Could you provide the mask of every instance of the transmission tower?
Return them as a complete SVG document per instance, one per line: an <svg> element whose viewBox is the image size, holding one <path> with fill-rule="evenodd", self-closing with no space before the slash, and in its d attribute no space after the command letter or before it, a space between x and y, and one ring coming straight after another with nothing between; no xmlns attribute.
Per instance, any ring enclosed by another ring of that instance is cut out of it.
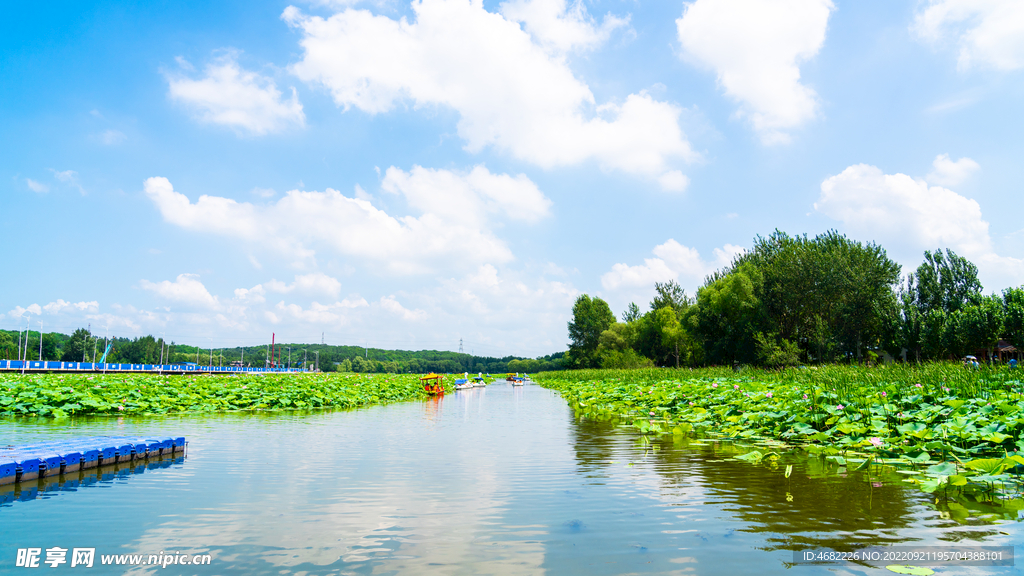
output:
<svg viewBox="0 0 1024 576"><path fill-rule="evenodd" d="M463 353L463 341L461 337L460 339L459 348L459 352L460 354Z"/></svg>

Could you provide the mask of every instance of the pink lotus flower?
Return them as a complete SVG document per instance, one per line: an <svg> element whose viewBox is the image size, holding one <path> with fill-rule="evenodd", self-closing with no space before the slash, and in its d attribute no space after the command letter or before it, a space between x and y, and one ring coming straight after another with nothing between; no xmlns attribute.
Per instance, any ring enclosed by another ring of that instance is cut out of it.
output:
<svg viewBox="0 0 1024 576"><path fill-rule="evenodd" d="M652 416L656 415L655 414L655 412L654 411L650 411L649 415L650 414Z"/></svg>
<svg viewBox="0 0 1024 576"><path fill-rule="evenodd" d="M841 404L839 404L836 409L839 410L843 410L844 408L845 407Z"/></svg>
<svg viewBox="0 0 1024 576"><path fill-rule="evenodd" d="M807 394L803 394L803 398L804 400L808 399L808 398Z"/></svg>
<svg viewBox="0 0 1024 576"><path fill-rule="evenodd" d="M916 383L915 386L917 388L921 388L923 387L922 384L918 383Z"/></svg>
<svg viewBox="0 0 1024 576"><path fill-rule="evenodd" d="M873 438L869 438L869 442L875 447L880 447L883 445L884 441L881 439L877 437L871 437Z"/></svg>
<svg viewBox="0 0 1024 576"><path fill-rule="evenodd" d="M718 386L718 384L717 383L713 383L712 386L712 388L717 388Z"/></svg>
<svg viewBox="0 0 1024 576"><path fill-rule="evenodd" d="M693 406L694 404L695 403L691 401L690 403L689 401L689 405Z"/></svg>
<svg viewBox="0 0 1024 576"><path fill-rule="evenodd" d="M734 389L737 390L739 390L740 387L738 385L734 385Z"/></svg>
<svg viewBox="0 0 1024 576"><path fill-rule="evenodd" d="M888 394L884 391L879 394L883 397L886 397L887 395Z"/></svg>
<svg viewBox="0 0 1024 576"><path fill-rule="evenodd" d="M773 393L772 392L768 392L766 395L767 398L771 398L773 397Z"/></svg>

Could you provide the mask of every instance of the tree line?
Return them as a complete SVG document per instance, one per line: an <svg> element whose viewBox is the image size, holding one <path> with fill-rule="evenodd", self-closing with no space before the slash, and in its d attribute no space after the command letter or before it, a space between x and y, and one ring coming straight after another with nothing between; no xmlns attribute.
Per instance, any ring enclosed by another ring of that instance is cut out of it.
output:
<svg viewBox="0 0 1024 576"><path fill-rule="evenodd" d="M317 368L326 372L336 371L366 373L449 373L472 372L498 373L513 372L536 372L562 369L564 352L536 358L524 358L515 356L487 357L453 352L428 350L414 351L389 350L351 346L336 346L317 344L280 343L275 346L272 360L270 345L213 349L167 342L151 335L133 338L117 337L109 339L94 335L87 328L79 328L73 334L6 331L0 330L0 359L58 360L68 362L99 362L108 343L111 349L106 360L111 363L149 364L194 362L205 365L229 366L235 364L257 367L267 366L271 360L277 365L298 368Z"/></svg>
<svg viewBox="0 0 1024 576"><path fill-rule="evenodd" d="M833 230L812 238L776 231L768 237L756 237L752 249L708 277L692 298L674 281L655 284L656 295L645 313L632 302L617 320L606 301L584 294L576 300L568 327L570 341L566 364L573 368L596 367L621 368L652 365L681 366L751 364L779 366L807 363L877 361L880 356L916 361L950 359L980 352L991 358L1000 339L1024 351L1024 286L1006 289L1000 294L984 295L975 264L949 250L926 251L919 267L903 277L900 265L891 260L879 244L856 242Z"/></svg>

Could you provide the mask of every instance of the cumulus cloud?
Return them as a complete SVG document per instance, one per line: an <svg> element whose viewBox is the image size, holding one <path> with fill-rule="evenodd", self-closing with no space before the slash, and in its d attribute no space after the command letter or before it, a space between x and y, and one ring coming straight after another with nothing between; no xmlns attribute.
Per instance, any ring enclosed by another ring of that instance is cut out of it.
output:
<svg viewBox="0 0 1024 576"><path fill-rule="evenodd" d="M436 292L429 296L440 305L430 314L437 324L455 326L478 343L492 346L491 350L497 354L507 354L515 350L536 349L562 350L565 345L565 327L570 315L573 303L580 292L568 282L549 280L542 275L523 271L501 271L488 263L460 277L444 280Z"/></svg>
<svg viewBox="0 0 1024 576"><path fill-rule="evenodd" d="M394 167L387 169L382 185L384 191L403 195L411 206L425 213L435 214L441 217L464 220L482 219L493 214L525 222L535 222L549 215L552 203L529 178L522 173L515 177L505 174L492 174L484 166L478 166L467 173L446 170L428 169L415 165L409 173Z"/></svg>
<svg viewBox="0 0 1024 576"><path fill-rule="evenodd" d="M8 312L8 316L12 318L20 318L27 314L42 315L42 307L39 305L34 303L26 307L16 306Z"/></svg>
<svg viewBox="0 0 1024 576"><path fill-rule="evenodd" d="M237 62L238 51L230 51L208 63L203 77L196 79L180 74L168 74L169 96L191 108L200 121L227 126L252 135L261 135L284 130L292 126L305 126L305 116L296 91L292 87L290 99L283 98L273 79L242 69Z"/></svg>
<svg viewBox="0 0 1024 576"><path fill-rule="evenodd" d="M928 174L927 179L929 183L945 186L954 186L963 182L974 172L980 168L979 164L971 158L964 157L955 161L951 160L948 154L939 154L933 162L934 171Z"/></svg>
<svg viewBox="0 0 1024 576"><path fill-rule="evenodd" d="M280 302L272 310L265 313L267 319L274 324L291 321L303 324L315 324L319 325L344 323L348 310L369 305L365 299L360 298L353 300L346 299L330 304L321 304L315 301L305 308L299 304Z"/></svg>
<svg viewBox="0 0 1024 576"><path fill-rule="evenodd" d="M161 298L176 303L192 307L214 309L220 308L220 303L217 297L211 295L203 283L199 280L199 276L194 274L179 274L174 282L166 280L155 283L144 279L140 281L140 286L144 289L152 292Z"/></svg>
<svg viewBox="0 0 1024 576"><path fill-rule="evenodd" d="M278 293L289 293L293 291L304 294L324 294L332 296L339 295L341 288L341 283L336 279L320 272L301 275L297 275L291 285L277 280L272 280L266 283L266 289Z"/></svg>
<svg viewBox="0 0 1024 576"><path fill-rule="evenodd" d="M684 286L696 287L710 273L731 263L734 258L743 252L743 248L729 244L713 250L713 258L709 261L703 259L697 249L682 245L673 239L653 248L654 258L646 258L643 264L630 266L624 263L615 263L612 269L601 277L602 287L608 290L632 289L636 288L653 289L654 283L675 280Z"/></svg>
<svg viewBox="0 0 1024 576"><path fill-rule="evenodd" d="M676 21L683 59L716 72L718 82L727 95L741 104L737 114L748 119L765 144L785 143L791 140L788 131L816 117L818 110L818 97L814 91L800 82L800 64L814 57L824 44L829 16L835 8L831 0L696 0L685 5L683 16Z"/></svg>
<svg viewBox="0 0 1024 576"><path fill-rule="evenodd" d="M860 164L848 167L842 172L823 181L819 198L814 205L816 210L843 223L845 230L857 239L874 241L887 248L908 267L913 268L919 264L923 249L950 248L975 262L991 288L1024 281L1024 260L997 255L989 231L989 223L983 219L980 205L975 200L966 198L947 188L928 185L927 181L902 174L885 174L875 166Z"/></svg>
<svg viewBox="0 0 1024 576"><path fill-rule="evenodd" d="M586 84L576 78L563 58L536 42L515 22L485 10L481 2L465 0L425 0L412 3L415 20L398 20L350 8L327 18L308 16L293 6L285 10L282 18L302 31L303 59L290 68L300 79L327 87L337 105L374 114L384 113L407 101L418 107L446 106L459 112L458 133L473 154L489 146L545 168L597 160L603 167L656 178L673 169L672 164L697 158L679 126L680 107L656 100L645 92L630 94L620 102L598 103ZM562 14L563 25L581 21L554 4L510 3L507 8L525 20L539 37L548 37L537 22L551 20L534 13ZM574 38L565 45L580 45Z"/></svg>
<svg viewBox="0 0 1024 576"><path fill-rule="evenodd" d="M33 314L38 316L43 315L44 312L49 315L61 314L71 312L96 312L98 309L98 301L91 301L69 302L62 299L57 300L41 306L36 303L26 306L28 307L16 306L6 314L12 318L19 318L29 314Z"/></svg>
<svg viewBox="0 0 1024 576"><path fill-rule="evenodd" d="M32 191L38 193L45 193L49 191L49 186L43 183L38 182L29 178L26 178L25 181L28 188Z"/></svg>
<svg viewBox="0 0 1024 576"><path fill-rule="evenodd" d="M168 281L139 281L148 294L156 295L157 304L147 309L134 303L110 303L101 307L96 301L57 300L43 306L32 304L13 307L4 317L16 325L44 320L47 327L67 333L90 322L93 328L116 336L168 335L180 343L220 346L253 345L255 335L265 335L268 341L274 331L278 342L319 342L323 334L333 344L363 343L384 348L452 350L464 337L467 351L502 356L511 353L537 355L565 349L565 326L578 291L565 280L553 281L546 278L547 272L531 267L509 270L484 263L461 275L425 284L421 278L391 280L388 290L368 298L355 293L341 296L301 291L302 275L315 281L316 274L298 275L283 294L267 288L274 280L219 293L207 289L197 276L185 274Z"/></svg>
<svg viewBox="0 0 1024 576"><path fill-rule="evenodd" d="M75 303L65 301L61 298L42 307L42 309L51 314L57 314L65 311L94 312L98 310L98 301L90 301L88 302L82 301Z"/></svg>
<svg viewBox="0 0 1024 576"><path fill-rule="evenodd" d="M575 0L570 4L565 0L510 0L500 4L500 12L508 20L522 23L537 43L554 52L568 52L574 50L587 50L592 49L606 42L614 30L629 25L629 17L618 17L608 13L599 26L588 13L585 6L581 0Z"/></svg>
<svg viewBox="0 0 1024 576"><path fill-rule="evenodd" d="M958 48L958 68L964 70L976 65L1001 70L1016 70L1024 67L1024 4L1016 0L929 0L918 9L910 31L923 41L937 45L955 43Z"/></svg>
<svg viewBox="0 0 1024 576"><path fill-rule="evenodd" d="M422 320L427 318L427 313L422 310L410 310L401 305L394 297L394 295L389 295L380 299L379 304L383 309L407 321L415 321Z"/></svg>
<svg viewBox="0 0 1024 576"><path fill-rule="evenodd" d="M492 174L481 166L464 173L415 167L409 173L393 168L388 170L384 184L386 191L402 195L423 215L394 217L376 208L366 199L348 197L331 188L323 192L290 191L276 203L260 206L227 198L202 195L194 204L165 178L156 177L145 180L144 191L158 208L166 221L186 229L218 234L246 242L269 246L283 254L312 260L316 250L322 248L338 254L365 258L385 269L398 273L417 273L429 270L436 264L457 262L461 265L474 265L484 262L507 262L513 257L505 243L495 237L485 215L495 213L515 219L532 222L546 214L550 203L526 177ZM452 212L459 207L472 211L481 218L464 218L465 212ZM459 217L460 226L451 226L454 217ZM458 206L447 203L456 199L463 204Z"/></svg>

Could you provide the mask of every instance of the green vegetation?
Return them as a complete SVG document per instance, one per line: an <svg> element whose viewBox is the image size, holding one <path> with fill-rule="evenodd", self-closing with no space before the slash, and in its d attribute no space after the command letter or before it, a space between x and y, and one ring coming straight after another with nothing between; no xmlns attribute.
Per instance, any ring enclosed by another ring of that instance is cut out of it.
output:
<svg viewBox="0 0 1024 576"><path fill-rule="evenodd" d="M643 434L689 434L761 442L768 448L749 452L739 458L754 463L777 459L776 449L798 447L812 455L848 469L864 469L877 464L908 469L908 478L926 491L947 490L978 496L1019 496L1024 483L1024 457L1018 452L1024 448L1024 373L1015 369L982 367L974 370L955 363L933 363L924 365L892 364L879 367L832 366L772 371L746 369L738 373L728 369L686 369L592 370L552 372L536 376L538 383L558 391L581 418L631 423Z"/></svg>
<svg viewBox="0 0 1024 576"><path fill-rule="evenodd" d="M408 351L315 344L277 343L275 356L278 364L298 368L319 369L324 372L385 373L442 373L483 372L487 373L534 372L562 369L563 352L531 359L513 356L498 358L444 351ZM238 363L256 367L266 366L269 354L269 345L214 349L178 344L148 335L132 339L115 336L108 362L115 363L149 364L170 363L194 362L205 365L225 366ZM58 333L43 333L42 359L72 362L96 362L101 358L105 347L105 340L80 327L70 336ZM19 351L27 347L29 360L39 360L39 331L15 332L0 330L0 359L19 359Z"/></svg>
<svg viewBox="0 0 1024 576"><path fill-rule="evenodd" d="M165 414L169 413L328 408L348 408L402 401L427 397L416 375L393 375L311 374L166 376L122 374L58 374L32 375L0 374L0 415L66 417L77 415Z"/></svg>
<svg viewBox="0 0 1024 576"><path fill-rule="evenodd" d="M999 340L1024 350L1024 287L1007 289L1000 295L983 296L976 265L950 251L925 251L923 264L901 280L900 266L888 258L884 249L874 243L861 244L833 231L811 238L776 232L766 238L756 237L751 250L735 258L730 265L710 275L693 299L674 281L655 284L656 294L646 314L633 302L617 323L605 301L582 294L577 301L568 326L570 342L566 363L571 368L634 368L648 366L696 366L746 364L772 367L837 363L876 363L883 358L911 361L949 360L971 355L993 359Z"/></svg>

